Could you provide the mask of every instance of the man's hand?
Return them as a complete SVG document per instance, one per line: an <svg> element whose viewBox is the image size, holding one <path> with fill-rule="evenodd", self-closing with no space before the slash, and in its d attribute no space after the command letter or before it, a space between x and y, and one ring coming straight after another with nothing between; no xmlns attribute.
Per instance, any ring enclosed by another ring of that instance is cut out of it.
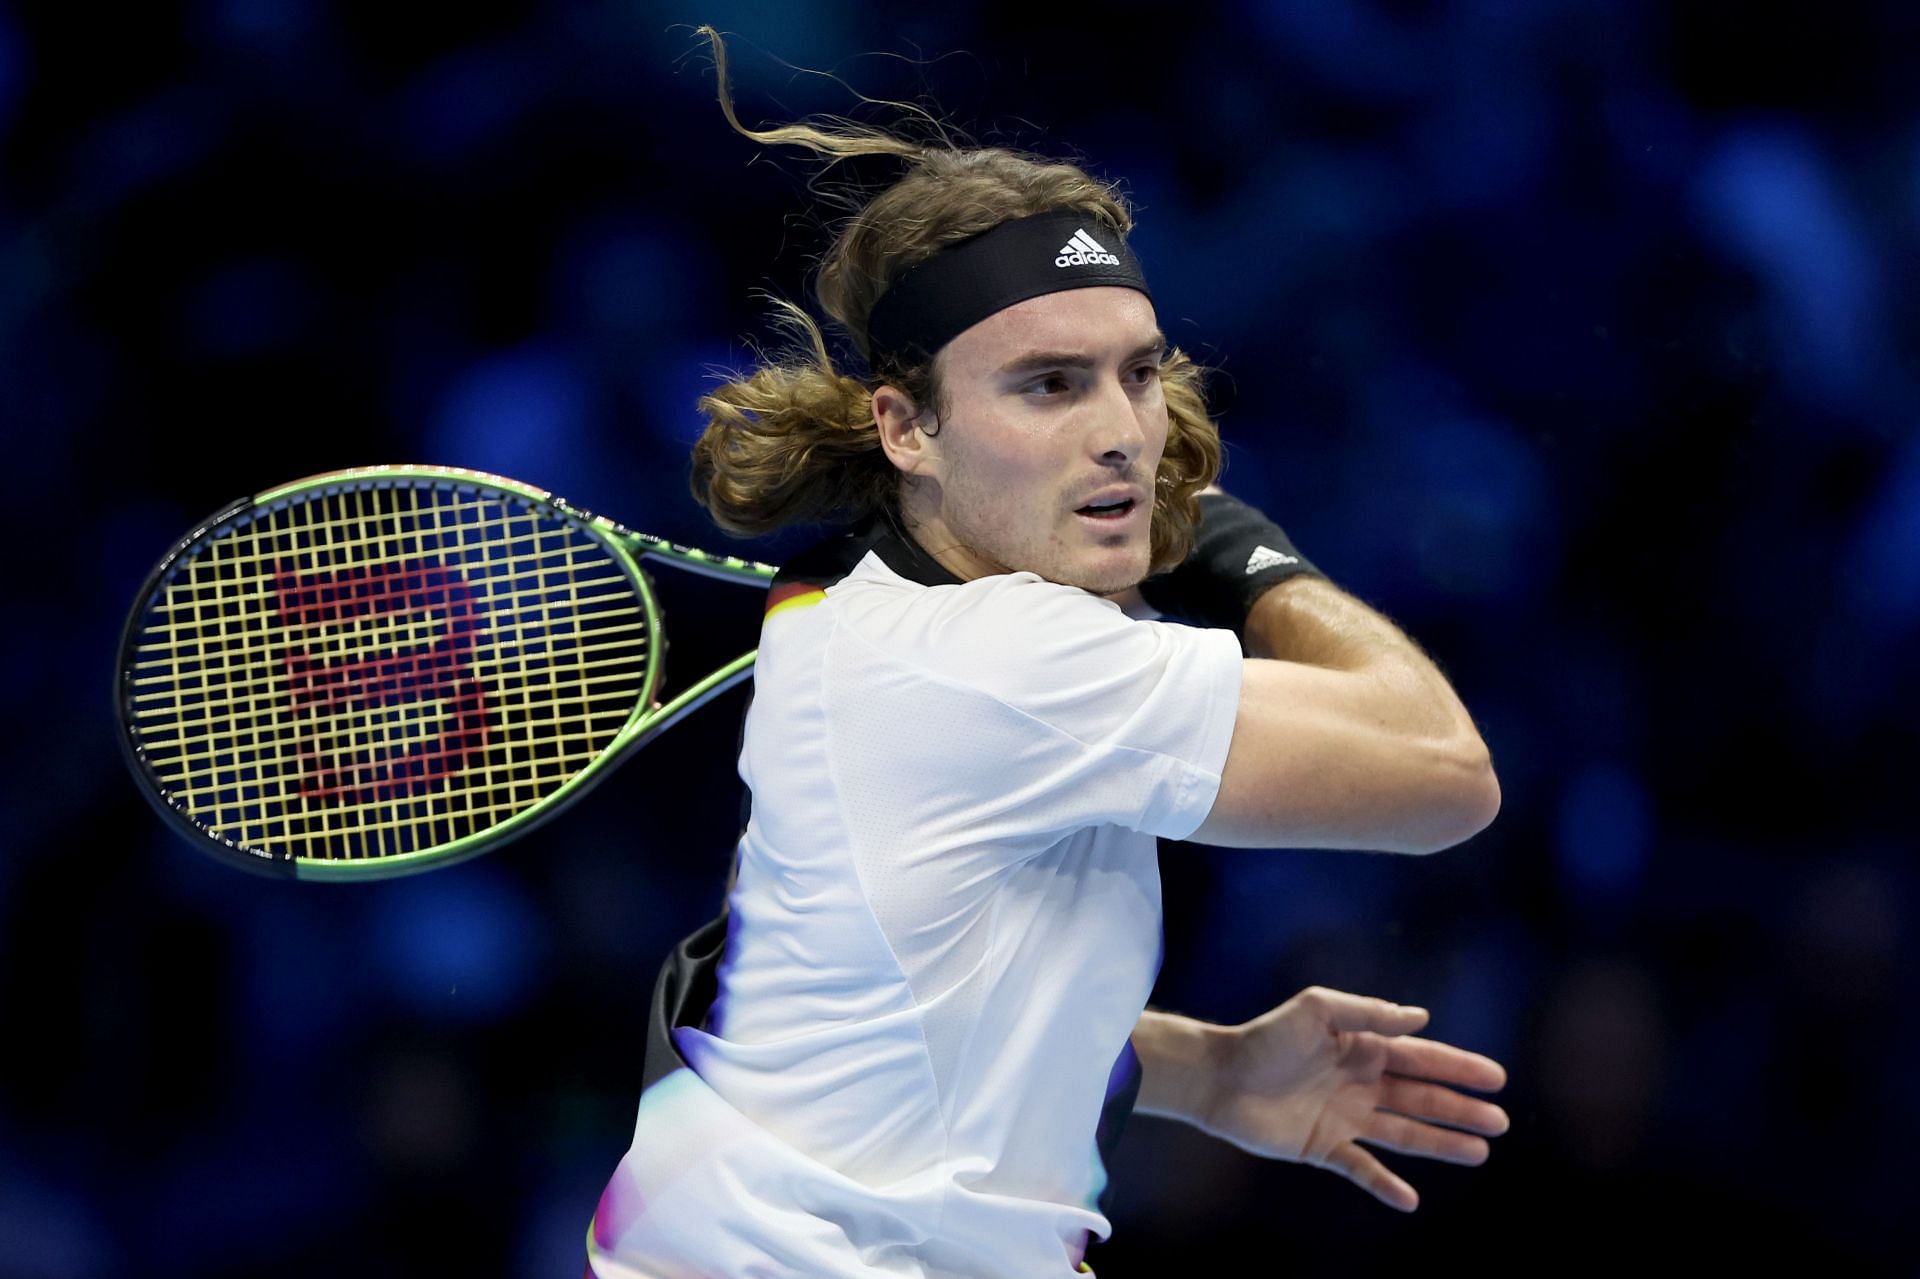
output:
<svg viewBox="0 0 1920 1279"><path fill-rule="evenodd" d="M1154 1055L1152 1044L1186 1038L1200 1025L1183 1018L1168 1020L1156 1032L1145 1018L1135 1038L1150 1080L1156 1068L1183 1078L1162 1078L1161 1096L1181 1095L1183 1104L1161 1108L1254 1154L1327 1168L1348 1178L1389 1206L1412 1212L1419 1205L1416 1191L1358 1143L1464 1165L1479 1165L1490 1155L1486 1138L1506 1132L1510 1122L1501 1107L1455 1090L1496 1091L1506 1084L1506 1070L1488 1057L1408 1034L1426 1024L1426 1010L1312 986L1267 1013L1236 1027L1207 1027L1206 1048L1198 1056L1176 1050Z"/></svg>

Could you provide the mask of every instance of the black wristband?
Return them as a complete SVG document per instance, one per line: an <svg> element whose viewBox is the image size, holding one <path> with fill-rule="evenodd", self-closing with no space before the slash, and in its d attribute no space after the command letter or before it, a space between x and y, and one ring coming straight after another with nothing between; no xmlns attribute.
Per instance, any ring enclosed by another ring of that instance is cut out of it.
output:
<svg viewBox="0 0 1920 1279"><path fill-rule="evenodd" d="M1282 529L1255 508L1223 492L1200 495L1201 516L1193 548L1183 562L1170 571L1145 579L1139 586L1143 599L1156 610L1200 625L1231 629L1243 635L1247 615L1258 598L1277 583L1302 573L1326 576L1297 550Z"/></svg>

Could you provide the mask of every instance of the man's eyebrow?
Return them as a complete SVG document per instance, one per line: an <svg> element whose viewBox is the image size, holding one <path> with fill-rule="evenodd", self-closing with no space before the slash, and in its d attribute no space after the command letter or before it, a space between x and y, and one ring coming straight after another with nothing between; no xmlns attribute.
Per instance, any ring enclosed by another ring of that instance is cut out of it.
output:
<svg viewBox="0 0 1920 1279"><path fill-rule="evenodd" d="M998 375L1009 376L1044 368L1090 368L1100 362L1092 356L1080 352L1042 351L1024 355L1001 367ZM1167 344L1165 334L1157 331L1151 339L1135 349L1124 358L1123 363L1151 355L1157 355L1165 350Z"/></svg>

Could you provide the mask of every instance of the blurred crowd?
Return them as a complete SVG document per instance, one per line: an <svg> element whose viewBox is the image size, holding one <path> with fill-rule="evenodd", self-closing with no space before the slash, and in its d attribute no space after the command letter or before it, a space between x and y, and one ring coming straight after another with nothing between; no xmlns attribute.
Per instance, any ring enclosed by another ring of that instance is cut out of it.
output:
<svg viewBox="0 0 1920 1279"><path fill-rule="evenodd" d="M1135 1119L1120 1146L1114 1238L1090 1258L1104 1279L1245 1264L1306 1277L1451 1257L1491 1274L1559 1273L1710 1254L1722 1265L1816 1247L1836 1272L1901 1274L1899 1170L1920 1132L1914 994L1915 841L1903 797L1915 773L1920 640L1920 256L1920 10L1897 4L1244 0L1046 10L1008 3L600 0L413 8L300 0L216 0L105 11L0 2L0 410L17 581L2 639L8 766L0 772L0 1276L576 1275L593 1202L631 1136L647 997L660 959L719 904L738 818L737 692L683 724L564 817L495 855L416 879L350 886L282 884L238 875L189 849L141 801L120 759L109 693L125 613L159 554L229 499L332 467L407 460L469 466L532 482L650 533L777 562L806 535L743 544L714 529L685 486L701 390L776 342L769 297L799 299L842 210L822 197L888 180L887 162L833 167L740 137L721 117L701 21L729 32L740 115L756 126L826 111L887 125L916 101L976 140L1071 158L1124 183L1165 331L1206 365L1229 454L1224 486L1269 511L1334 581L1398 621L1446 670L1491 745L1505 800L1492 829L1436 857L1162 846L1167 946L1156 1006L1237 1022L1314 983L1431 1008L1430 1034L1503 1061L1513 1127L1478 1169L1387 1158L1424 1196L1404 1218L1322 1171L1266 1163L1156 1119ZM698 584L666 599L680 675L752 645L759 601Z"/></svg>

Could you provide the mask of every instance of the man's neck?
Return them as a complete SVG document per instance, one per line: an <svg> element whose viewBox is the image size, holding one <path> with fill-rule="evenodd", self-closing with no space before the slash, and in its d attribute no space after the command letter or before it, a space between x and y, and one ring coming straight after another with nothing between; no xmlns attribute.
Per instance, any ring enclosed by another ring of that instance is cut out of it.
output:
<svg viewBox="0 0 1920 1279"><path fill-rule="evenodd" d="M856 529L856 534L868 549L876 551L889 568L901 576L924 585L957 584L968 579L960 577L931 553L896 512L882 512L874 515L863 533Z"/></svg>
<svg viewBox="0 0 1920 1279"><path fill-rule="evenodd" d="M900 526L922 551L962 582L1012 571L968 547L951 529L924 493L912 488L903 488L900 499Z"/></svg>

